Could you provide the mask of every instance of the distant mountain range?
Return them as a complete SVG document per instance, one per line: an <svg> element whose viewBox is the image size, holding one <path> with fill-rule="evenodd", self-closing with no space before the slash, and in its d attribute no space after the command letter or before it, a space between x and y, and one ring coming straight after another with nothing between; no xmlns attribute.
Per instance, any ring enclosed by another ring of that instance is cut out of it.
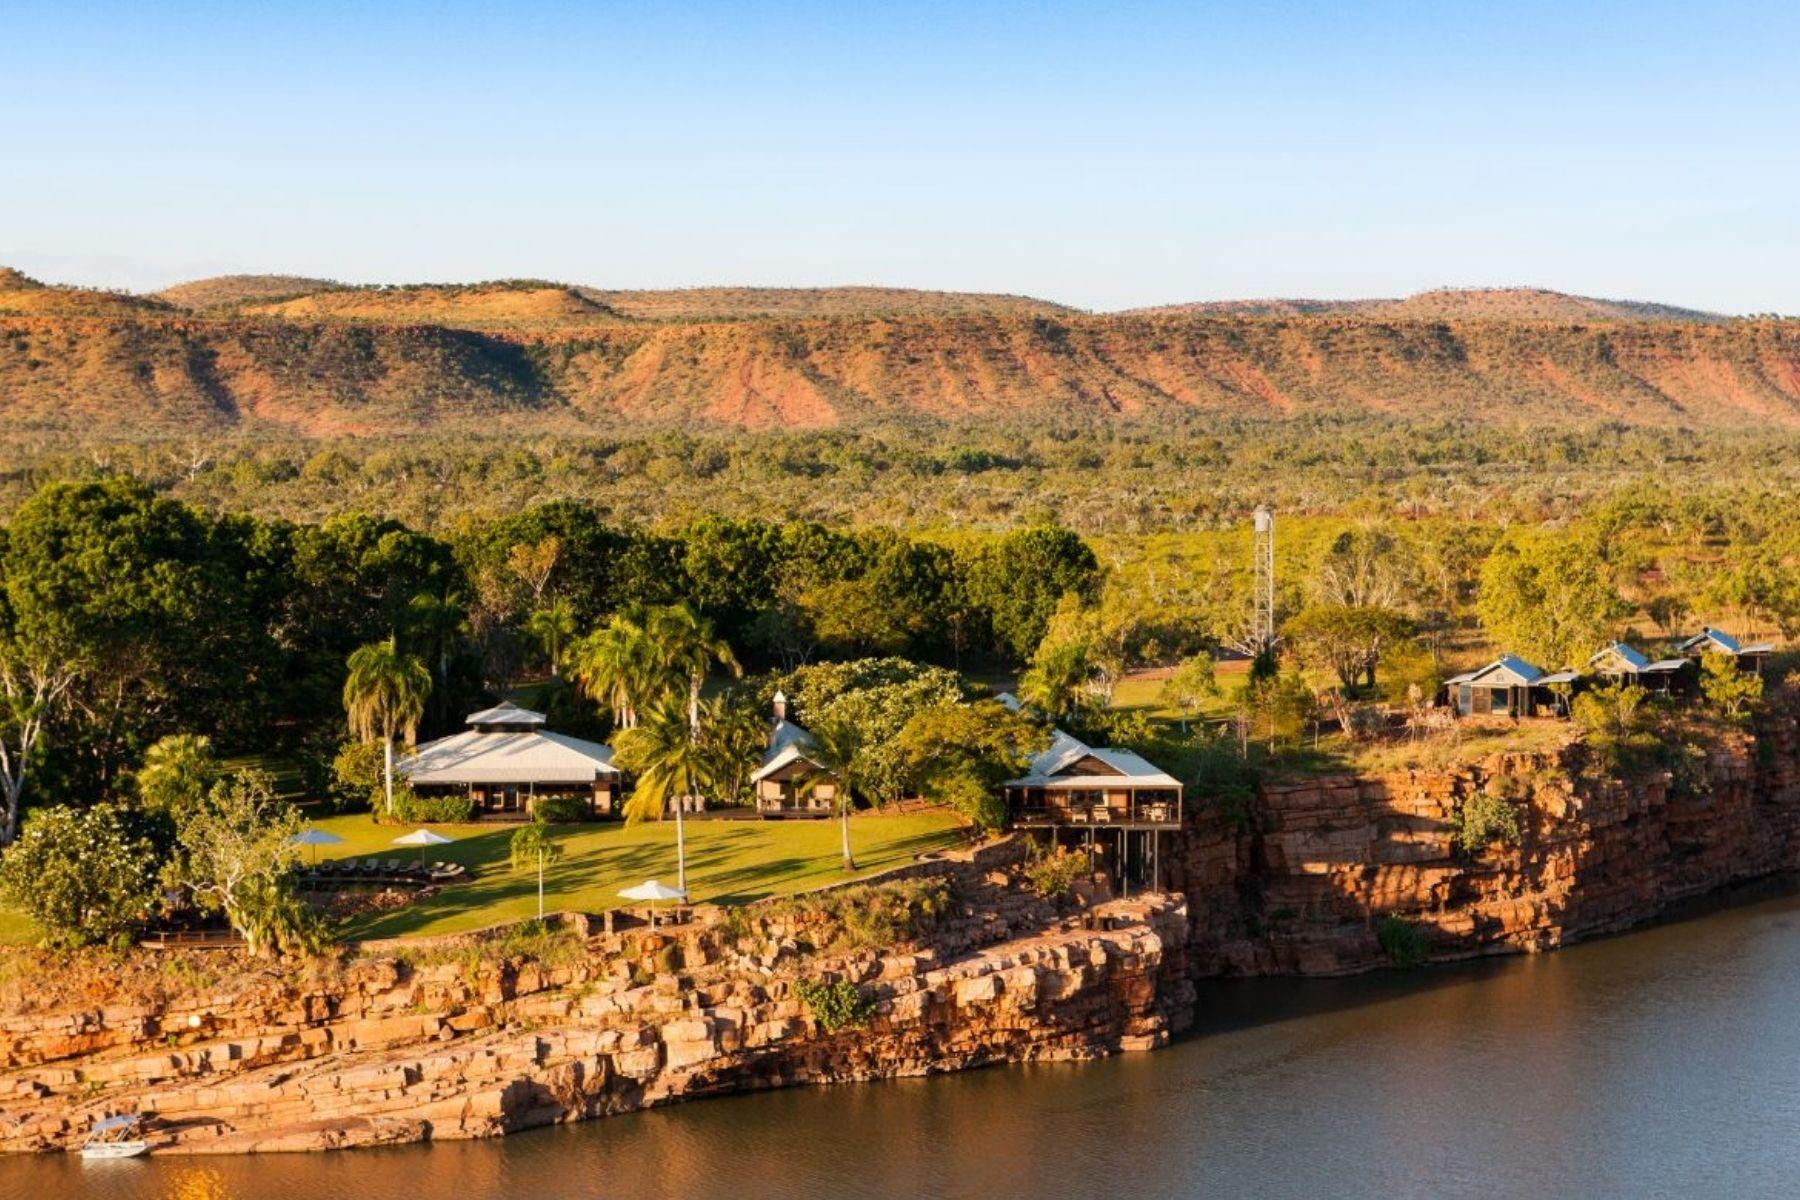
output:
<svg viewBox="0 0 1800 1200"><path fill-rule="evenodd" d="M228 276L186 283L149 295L52 286L0 267L0 418L9 432L124 438L211 433L382 434L439 430L569 432L639 426L819 427L910 417L953 421L1151 418L1178 410L1275 417L1340 411L1509 423L1611 422L1800 427L1800 321L1734 318L1658 304L1588 298L1529 288L1436 290L1401 299L1204 302L1098 315L1023 296L862 287L617 290L532 280L450 285L354 286L290 275Z"/></svg>

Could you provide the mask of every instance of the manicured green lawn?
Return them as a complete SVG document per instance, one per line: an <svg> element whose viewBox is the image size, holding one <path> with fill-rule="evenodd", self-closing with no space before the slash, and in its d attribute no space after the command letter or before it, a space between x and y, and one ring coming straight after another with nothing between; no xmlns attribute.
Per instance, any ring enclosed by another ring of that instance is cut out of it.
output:
<svg viewBox="0 0 1800 1200"><path fill-rule="evenodd" d="M691 898L703 902L744 902L843 881L836 821L693 820L687 823L688 879ZM400 909L353 920L342 934L362 938L453 933L536 914L536 874L509 868L509 842L516 825L432 826L456 842L426 849L426 859L462 862L474 876ZM673 886L676 876L673 821L629 827L614 821L554 827L564 855L545 875L545 909L596 912L630 903L617 897L618 890L655 877ZM950 812L936 810L895 816L858 815L850 827L859 876L905 864L919 853L958 844L964 833ZM348 857L417 860L419 851L391 845L411 828L376 825L366 813L322 819L315 825L347 839L342 846L321 847L320 861Z"/></svg>
<svg viewBox="0 0 1800 1200"><path fill-rule="evenodd" d="M839 831L836 821L695 820L687 823L689 889L695 901L736 903L800 891L903 865L920 853L956 845L965 837L958 820L946 810L889 816L863 814L852 819L852 845L860 871L845 877L840 868ZM462 862L473 876L401 909L355 920L339 932L348 939L453 933L532 916L536 913L536 872L514 872L509 866L509 841L517 825L479 824L430 827L457 840L451 845L427 848L426 859ZM597 912L629 903L616 896L620 889L655 877L673 886L676 876L673 822L630 827L613 821L555 827L564 855L545 875L546 909ZM379 826L366 813L321 819L313 824L346 839L343 845L319 848L318 862L347 857L417 860L418 850L391 845L412 827ZM30 945L38 935L27 916L0 904L0 945Z"/></svg>

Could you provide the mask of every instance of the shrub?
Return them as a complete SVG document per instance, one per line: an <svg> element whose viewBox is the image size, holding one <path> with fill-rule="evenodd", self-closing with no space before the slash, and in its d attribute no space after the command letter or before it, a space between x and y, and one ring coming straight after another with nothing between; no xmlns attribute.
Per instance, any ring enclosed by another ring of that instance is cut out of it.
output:
<svg viewBox="0 0 1800 1200"><path fill-rule="evenodd" d="M1378 928L1378 939L1381 948L1395 966L1406 968L1417 966L1424 962L1429 952L1428 936L1421 926L1397 915L1390 914L1383 919Z"/></svg>
<svg viewBox="0 0 1800 1200"><path fill-rule="evenodd" d="M1455 843L1467 852L1474 853L1497 841L1517 846L1522 836L1519 806L1505 792L1512 789L1507 777L1466 798L1449 822Z"/></svg>
<svg viewBox="0 0 1800 1200"><path fill-rule="evenodd" d="M107 942L124 933L155 904L162 857L131 812L103 803L84 810L58 806L36 811L25 823L20 837L0 861L0 894L30 914L43 931L48 945L74 946Z"/></svg>
<svg viewBox="0 0 1800 1200"><path fill-rule="evenodd" d="M1035 841L1028 842L1027 857L1023 873L1028 885L1037 895L1048 898L1057 898L1067 895L1081 876L1087 873L1088 866L1085 856L1079 852L1061 848L1045 848Z"/></svg>
<svg viewBox="0 0 1800 1200"><path fill-rule="evenodd" d="M823 1032L832 1033L844 1028L865 1025L873 1015L875 1004L853 983L843 978L827 982L800 980L794 984L795 993L807 1007Z"/></svg>
<svg viewBox="0 0 1800 1200"><path fill-rule="evenodd" d="M453 824L469 822L473 817L475 805L473 798L466 795L420 796L411 787L396 781L392 823L407 824ZM377 821L389 823L377 806Z"/></svg>
<svg viewBox="0 0 1800 1200"><path fill-rule="evenodd" d="M553 795L536 797L532 805L533 814L539 819L547 823L571 823L589 820L593 815L590 797L581 795Z"/></svg>
<svg viewBox="0 0 1800 1200"><path fill-rule="evenodd" d="M758 906L772 918L816 919L820 929L812 939L815 948L845 951L899 945L931 930L950 905L950 889L942 878L931 878L840 888Z"/></svg>
<svg viewBox="0 0 1800 1200"><path fill-rule="evenodd" d="M370 808L378 812L384 807L383 784L384 753L379 741L346 741L339 747L331 766L331 783L326 798L334 811L344 812Z"/></svg>
<svg viewBox="0 0 1800 1200"><path fill-rule="evenodd" d="M1707 653L1703 656L1700 685L1706 701L1722 716L1733 721L1740 719L1748 706L1761 699L1764 691L1764 681L1761 676L1743 671L1732 657L1722 654Z"/></svg>

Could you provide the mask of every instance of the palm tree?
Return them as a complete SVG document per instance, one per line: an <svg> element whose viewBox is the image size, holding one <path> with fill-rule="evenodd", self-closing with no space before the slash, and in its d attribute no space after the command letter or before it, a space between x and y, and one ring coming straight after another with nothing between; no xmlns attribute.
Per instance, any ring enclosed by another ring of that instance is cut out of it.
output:
<svg viewBox="0 0 1800 1200"><path fill-rule="evenodd" d="M384 743L384 778L387 813L393 812L393 740L402 733L411 745L432 686L431 673L417 657L399 652L392 637L385 641L364 645L350 655L343 697L352 734L365 739L379 737Z"/></svg>
<svg viewBox="0 0 1800 1200"><path fill-rule="evenodd" d="M701 703L700 742L705 761L703 783L714 796L725 801L737 800L745 793L750 775L769 743L769 727L762 708L740 689L734 688Z"/></svg>
<svg viewBox="0 0 1800 1200"><path fill-rule="evenodd" d="M849 819L854 807L853 781L862 773L867 747L866 735L861 727L847 721L827 720L817 724L810 730L811 738L804 755L821 769L801 786L809 793L828 783L835 785L834 804L840 823L843 869L847 872L857 870L850 845Z"/></svg>
<svg viewBox="0 0 1800 1200"><path fill-rule="evenodd" d="M552 835L548 825L540 819L536 819L516 830L510 841L510 859L513 869L535 868L537 875L537 919L542 922L544 915L544 876L546 869L561 858L561 848Z"/></svg>
<svg viewBox="0 0 1800 1200"><path fill-rule="evenodd" d="M1029 668L1021 678L1019 690L1021 699L1035 706L1053 721L1067 721L1079 713L1087 697L1087 684L1093 670L1086 645L1080 642L1065 642L1060 644L1040 646Z"/></svg>
<svg viewBox="0 0 1800 1200"><path fill-rule="evenodd" d="M674 692L677 681L686 684L688 721L696 736L700 725L699 702L701 686L714 664L726 667L735 678L743 675L729 642L717 634L713 622L698 615L685 601L653 610L647 630L658 665L666 675L668 689Z"/></svg>
<svg viewBox="0 0 1800 1200"><path fill-rule="evenodd" d="M549 661L552 676L559 676L563 653L574 633L575 624L574 613L565 599L556 597L547 605L532 611L526 622L526 629L539 643Z"/></svg>
<svg viewBox="0 0 1800 1200"><path fill-rule="evenodd" d="M642 722L620 732L615 740L614 764L637 777L633 793L623 807L628 827L645 820L661 819L672 805L675 811L679 891L686 893L683 805L687 798L698 793L706 773L706 752L674 695L665 695L641 714Z"/></svg>
<svg viewBox="0 0 1800 1200"><path fill-rule="evenodd" d="M610 707L617 728L626 729L635 726L639 708L655 696L653 651L642 613L636 609L615 613L608 624L570 647L573 677L591 699Z"/></svg>

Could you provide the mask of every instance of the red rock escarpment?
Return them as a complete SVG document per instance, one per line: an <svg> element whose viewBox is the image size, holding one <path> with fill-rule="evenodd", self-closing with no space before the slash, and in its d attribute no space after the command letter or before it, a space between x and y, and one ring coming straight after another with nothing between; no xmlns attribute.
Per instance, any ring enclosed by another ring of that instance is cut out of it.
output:
<svg viewBox="0 0 1800 1200"><path fill-rule="evenodd" d="M1652 919L1675 902L1793 867L1800 852L1800 738L1793 715L1783 708L1759 716L1755 734L1726 733L1708 740L1702 761L1678 779L1668 771L1644 770L1627 779L1584 777L1577 744L1547 753L1503 755L1441 771L1415 771L1379 778L1332 777L1262 786L1240 829L1213 812L1190 829L1180 870L1195 925L1188 958L1196 974L1342 974L1391 964L1380 933L1396 917L1422 933L1424 957L1435 960L1541 950ZM1521 838L1468 852L1453 842L1451 819L1466 799L1484 791L1499 791L1521 807Z"/></svg>

